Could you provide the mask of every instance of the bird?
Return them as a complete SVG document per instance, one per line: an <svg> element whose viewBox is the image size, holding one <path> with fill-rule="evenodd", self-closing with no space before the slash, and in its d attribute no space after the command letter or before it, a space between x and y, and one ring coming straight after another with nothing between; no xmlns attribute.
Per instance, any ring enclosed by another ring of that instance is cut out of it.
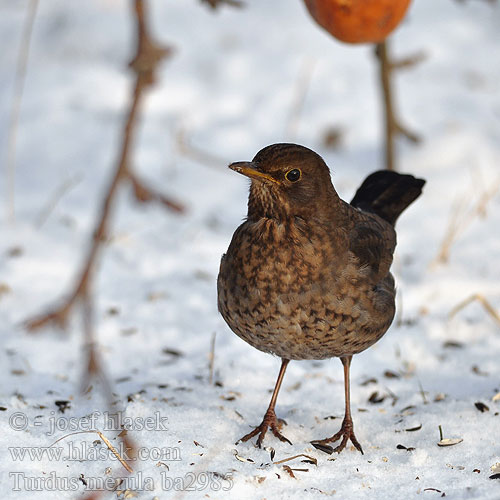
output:
<svg viewBox="0 0 500 500"><path fill-rule="evenodd" d="M261 423L235 443L245 442L258 435L256 445L260 448L269 428L280 441L292 444L281 432L282 422L276 417L275 408L279 391L290 360L322 360L338 356L344 367L345 413L340 430L331 437L310 442L318 449L328 453L341 452L349 441L363 454L362 448L355 436L350 406L350 368L352 357L376 343L387 331L393 320L395 312L395 281L390 270L396 243L395 223L399 215L421 194L425 181L408 174L385 170L375 171L364 180L350 203L341 200L332 183L329 168L321 156L307 147L289 143L278 143L265 147L256 154L252 161L230 163L230 169L250 179L247 216L234 233L226 253L222 255L217 282L217 301L220 314L233 332L256 349L280 357L281 365L270 403ZM334 449L329 443L341 442Z"/></svg>

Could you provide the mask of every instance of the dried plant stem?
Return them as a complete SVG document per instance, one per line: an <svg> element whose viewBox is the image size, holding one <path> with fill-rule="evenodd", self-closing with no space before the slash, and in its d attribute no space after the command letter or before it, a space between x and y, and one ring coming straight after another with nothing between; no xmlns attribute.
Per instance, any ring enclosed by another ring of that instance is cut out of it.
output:
<svg viewBox="0 0 500 500"><path fill-rule="evenodd" d="M483 190L480 194L477 203L471 207L467 207L467 201L469 197L465 196L459 197L452 206L449 223L444 237L437 255L431 263L431 268L440 263L442 264L448 262L452 245L456 241L460 234L464 232L472 223L477 217L485 217L487 210L487 205L496 194L500 188L500 179L492 185L490 189Z"/></svg>
<svg viewBox="0 0 500 500"><path fill-rule="evenodd" d="M95 377L101 381L104 393L106 397L109 406L111 406L112 400L112 393L111 384L101 363L99 357L96 347L96 343L93 324L94 324L94 312L91 293L87 290L82 298L83 306L83 314L85 345L85 350L87 354L87 362L82 379L82 393L86 390L90 383L90 380Z"/></svg>
<svg viewBox="0 0 500 500"><path fill-rule="evenodd" d="M421 396L422 396L423 402L424 404L428 404L428 403L425 391L424 390L421 381L417 378L418 383L419 387L419 391Z"/></svg>
<svg viewBox="0 0 500 500"><path fill-rule="evenodd" d="M101 206L88 253L72 291L66 299L58 307L30 320L26 324L27 328L32 331L51 323L64 328L68 320L68 315L77 302L86 297L93 278L99 254L102 248L102 244L109 236L110 217L118 187L125 181L130 181L134 189L137 199L142 202L155 200L160 201L170 209L179 212L183 210L181 205L156 192L150 190L132 173L129 162L130 153L133 143L140 106L146 89L154 83L157 66L162 59L170 54L170 50L155 43L150 37L146 22L143 0L134 0L135 12L137 27L137 53L130 65L136 76L126 120L122 134L122 139L114 173Z"/></svg>
<svg viewBox="0 0 500 500"><path fill-rule="evenodd" d="M212 385L213 383L214 368L215 360L215 347L216 337L216 333L215 331L212 335L210 346L209 361L209 384Z"/></svg>
<svg viewBox="0 0 500 500"><path fill-rule="evenodd" d="M317 459L308 455L304 454L299 454L277 461L273 462L274 465L278 465L294 460L298 458L304 457L313 462L315 462L315 466L317 463Z"/></svg>
<svg viewBox="0 0 500 500"><path fill-rule="evenodd" d="M97 433L99 436L104 442L108 448L117 458L125 469L130 473L134 472L133 471L129 465L127 463L121 456L114 446L111 443L102 433L98 431Z"/></svg>
<svg viewBox="0 0 500 500"><path fill-rule="evenodd" d="M477 301L482 305L485 310L493 319L500 327L500 315L493 307L485 297L481 294L476 293L470 296L461 302L450 311L449 316L450 319L454 317L457 313L471 303Z"/></svg>
<svg viewBox="0 0 500 500"><path fill-rule="evenodd" d="M208 4L212 9L216 9L222 4L224 4L233 7L240 8L244 6L243 2L239 0L201 0L203 4L204 3Z"/></svg>
<svg viewBox="0 0 500 500"><path fill-rule="evenodd" d="M109 440L105 436L101 431L95 430L85 430L83 431L78 431L67 434L58 439L53 443L49 447L49 448L54 446L61 441L67 438L75 435L80 434L94 433L98 435L106 445L111 452L115 455L125 469L130 473L134 472L125 460L119 453Z"/></svg>
<svg viewBox="0 0 500 500"><path fill-rule="evenodd" d="M225 159L191 144L189 140L186 136L187 134L185 128L179 128L176 135L177 146L181 154L197 162L210 167L214 167L219 169L227 166L230 162L229 160Z"/></svg>
<svg viewBox="0 0 500 500"><path fill-rule="evenodd" d="M17 135L20 112L26 74L31 38L38 5L38 0L31 0L29 5L22 36L21 46L19 51L15 75L14 91L14 95L8 129L7 146L7 160L6 164L7 180L6 184L7 188L6 197L7 207L7 216L12 222L15 218L15 187L16 153Z"/></svg>
<svg viewBox="0 0 500 500"><path fill-rule="evenodd" d="M74 187L82 180L82 176L78 175L73 178L67 179L60 184L56 189L54 193L50 198L45 207L41 210L36 222L36 226L38 229L45 224L48 219L55 208L64 195Z"/></svg>
<svg viewBox="0 0 500 500"><path fill-rule="evenodd" d="M293 99L286 125L286 136L292 138L297 135L298 127L299 129L300 118L311 82L313 73L316 65L316 60L308 58L303 61L303 62L300 68L293 95Z"/></svg>
<svg viewBox="0 0 500 500"><path fill-rule="evenodd" d="M385 167L389 170L397 170L394 149L395 138L399 135L403 135L412 142L417 143L420 139L418 135L410 131L401 124L397 117L393 98L392 75L394 70L408 68L421 61L424 57L423 53L397 61L392 61L389 52L389 44L387 39L376 45L375 53L379 61L379 74L384 106L385 140L385 151L384 155Z"/></svg>

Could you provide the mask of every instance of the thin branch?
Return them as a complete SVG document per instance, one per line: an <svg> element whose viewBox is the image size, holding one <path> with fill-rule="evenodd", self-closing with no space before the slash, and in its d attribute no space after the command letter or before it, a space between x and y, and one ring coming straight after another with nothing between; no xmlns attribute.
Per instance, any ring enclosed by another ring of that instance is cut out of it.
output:
<svg viewBox="0 0 500 500"><path fill-rule="evenodd" d="M185 211L185 207L181 204L167 197L162 193L150 186L148 186L134 174L130 172L128 172L129 179L132 185L135 197L140 203L155 202L162 204L169 209L178 213L182 213Z"/></svg>
<svg viewBox="0 0 500 500"><path fill-rule="evenodd" d="M425 57L422 53L397 61L392 61L389 52L389 44L387 40L376 45L375 53L379 61L379 74L384 105L385 141L385 152L384 154L385 166L388 170L396 170L396 165L394 149L395 139L397 135L403 135L415 144L421 140L418 135L410 131L399 122L395 108L393 97L392 76L394 70L403 68L407 68L421 61Z"/></svg>
<svg viewBox="0 0 500 500"><path fill-rule="evenodd" d="M137 185L137 180L130 170L129 158L136 132L137 120L144 93L155 81L155 74L158 64L171 53L170 49L161 46L151 39L147 25L144 10L143 0L134 0L136 22L137 26L137 53L129 65L131 69L135 72L136 78L125 123L122 134L122 140L116 164L115 171L109 185L98 216L89 251L76 281L74 288L67 298L57 307L27 321L26 326L28 330L33 331L51 323L64 328L68 320L68 316L72 309L86 294L93 278L98 257L102 248L102 244L109 236L110 215L112 210L118 188L123 181L132 181L133 186ZM171 201L162 195L162 203L172 209L179 211L181 207L178 203ZM155 193L156 199L161 195Z"/></svg>
<svg viewBox="0 0 500 500"><path fill-rule="evenodd" d="M401 135L402 135L412 142L416 144L420 142L421 140L420 136L417 134L411 131L410 130L399 123L395 123L394 128L395 126L395 131Z"/></svg>
<svg viewBox="0 0 500 500"><path fill-rule="evenodd" d="M129 159L136 133L138 116L144 93L155 81L155 72L160 61L169 54L169 50L157 44L150 38L146 23L143 0L134 0L137 40L137 52L130 65L136 76L127 116L122 133L122 140L114 172L100 210L87 255L72 291L60 306L28 321L25 326L32 331L50 323L63 327L66 326L70 314L77 303L81 304L84 324L85 346L88 355L86 370L83 379L83 387L86 388L92 378L97 378L101 381L109 408L112 404L113 395L111 385L99 358L94 332L93 308L91 291L98 258L101 251L103 241L109 237L110 218L119 186L125 181L131 182L137 192L142 188L143 199L147 193L153 199L153 192L142 186L132 172ZM180 205L155 192L154 197L170 208L180 211ZM131 468L117 453L107 440L102 435L101 437L119 459L128 472L132 472ZM125 434L123 440L129 450L135 451L135 446ZM86 498L98 498L99 494L93 494Z"/></svg>
<svg viewBox="0 0 500 500"><path fill-rule="evenodd" d="M8 129L7 146L7 160L6 164L7 180L6 204L8 219L15 220L15 182L16 160L16 150L18 126L22 99L26 74L31 38L38 5L38 0L31 0L25 21L19 53L16 68L14 88L15 92L13 100Z"/></svg>
<svg viewBox="0 0 500 500"><path fill-rule="evenodd" d="M153 189L144 185L132 171L130 164L130 158L137 132L137 124L141 106L145 91L154 84L158 65L164 58L171 54L171 50L158 44L150 37L143 0L134 0L134 16L136 23L136 37L137 43L136 54L129 65L135 75L135 80L129 101L129 106L121 136L121 144L116 160L115 169L110 181L97 218L87 254L70 294L59 306L27 321L25 326L32 331L48 324L65 327L75 306L80 305L84 323L85 347L87 354L87 361L83 384L85 389L92 378L98 378L101 382L109 409L113 404L113 396L112 387L102 364L95 339L93 306L91 293L99 255L102 251L103 242L110 237L110 220L119 187L125 183L130 183L137 198L141 201L158 201L168 208L177 212L183 211L181 205ZM132 469L121 457L104 435L99 435L129 473ZM128 452L135 454L136 447L124 432L120 434ZM87 500L100 498L100 493L94 493L86 497Z"/></svg>
<svg viewBox="0 0 500 500"><path fill-rule="evenodd" d="M398 70L409 69L427 59L427 52L421 51L414 54L406 57L396 61L392 61L390 65L390 70Z"/></svg>

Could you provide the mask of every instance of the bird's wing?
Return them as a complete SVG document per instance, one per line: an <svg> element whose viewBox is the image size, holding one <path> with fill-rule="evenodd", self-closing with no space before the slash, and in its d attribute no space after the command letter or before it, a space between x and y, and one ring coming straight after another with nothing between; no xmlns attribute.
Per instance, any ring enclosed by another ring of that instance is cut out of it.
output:
<svg viewBox="0 0 500 500"><path fill-rule="evenodd" d="M370 275L377 280L386 276L389 271L392 260L393 253L396 245L396 235L392 226L378 216L357 211L353 224L349 233L349 249L359 260L360 266L367 267L371 269Z"/></svg>

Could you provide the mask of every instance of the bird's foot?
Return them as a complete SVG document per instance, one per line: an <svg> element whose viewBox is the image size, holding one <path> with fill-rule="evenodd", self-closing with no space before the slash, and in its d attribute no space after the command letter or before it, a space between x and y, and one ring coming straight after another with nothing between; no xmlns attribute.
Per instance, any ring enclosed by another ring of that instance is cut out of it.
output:
<svg viewBox="0 0 500 500"><path fill-rule="evenodd" d="M341 428L338 433L333 436L332 437L317 441L312 441L311 444L316 448L329 454L335 452L340 453L346 446L349 439L357 450L364 454L361 446L357 440L354 433L352 419L350 418L344 418ZM336 448L332 448L329 444L337 441L341 439L340 444Z"/></svg>
<svg viewBox="0 0 500 500"><path fill-rule="evenodd" d="M273 433L280 441L290 443L288 444L292 445L291 441L281 434L279 431L284 422L283 420L277 418L275 413L273 409L268 409L265 415L261 424L252 431L241 438L234 444L247 441L258 434L259 436L256 443L260 449L265 436L269 427Z"/></svg>

